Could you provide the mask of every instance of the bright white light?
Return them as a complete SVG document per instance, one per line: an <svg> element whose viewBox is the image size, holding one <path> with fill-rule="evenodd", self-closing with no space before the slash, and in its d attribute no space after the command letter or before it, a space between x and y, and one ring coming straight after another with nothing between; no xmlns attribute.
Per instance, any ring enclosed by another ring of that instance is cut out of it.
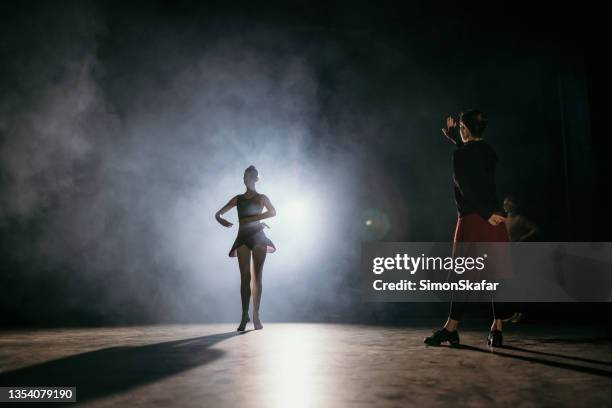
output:
<svg viewBox="0 0 612 408"><path fill-rule="evenodd" d="M274 204L277 210L277 217L273 221L274 225L270 224L271 228L270 235L276 236L290 252L294 258L297 255L308 249L312 250L315 244L322 241L325 236L324 225L319 208L320 206L318 201L303 193L284 196L279 194L276 199Z"/></svg>
<svg viewBox="0 0 612 408"><path fill-rule="evenodd" d="M287 213L283 218L292 225L296 225L303 224L307 218L307 204L303 201L294 200L287 203L283 211Z"/></svg>
<svg viewBox="0 0 612 408"><path fill-rule="evenodd" d="M254 377L258 380L257 392L254 396L258 398L261 406L275 408L295 407L295 408L324 406L324 401L330 399L333 395L334 384L331 384L330 378L323 375L329 372L326 359L321 358L323 345L329 341L320 327L312 325L277 325L272 336L266 337L260 336L249 346L256 348L260 357L256 361L258 374Z"/></svg>

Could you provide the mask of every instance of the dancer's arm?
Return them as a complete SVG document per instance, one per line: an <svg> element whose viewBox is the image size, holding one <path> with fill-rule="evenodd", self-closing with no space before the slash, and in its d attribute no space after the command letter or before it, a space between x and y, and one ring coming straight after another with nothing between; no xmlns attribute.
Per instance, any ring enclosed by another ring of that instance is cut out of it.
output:
<svg viewBox="0 0 612 408"><path fill-rule="evenodd" d="M235 196L231 199L230 199L228 203L218 211L215 215L216 220L222 225L229 228L234 224L230 222L221 217L221 215L225 214L229 210L237 205L237 196Z"/></svg>
<svg viewBox="0 0 612 408"><path fill-rule="evenodd" d="M442 128L443 133L446 138L458 147L463 146L463 142L459 131L459 127L456 122L452 117L448 117L446 121L446 128Z"/></svg>
<svg viewBox="0 0 612 408"><path fill-rule="evenodd" d="M273 217L276 215L276 211L269 199L266 195L262 194L259 198L260 202L266 209L266 211L260 214L255 215L242 218L239 220L241 224L246 223L253 222Z"/></svg>
<svg viewBox="0 0 612 408"><path fill-rule="evenodd" d="M539 230L538 228L532 221L527 218L523 216L520 216L519 221L519 222L523 228L524 228L529 231L519 238L518 242L526 241L530 239L536 234L540 231Z"/></svg>

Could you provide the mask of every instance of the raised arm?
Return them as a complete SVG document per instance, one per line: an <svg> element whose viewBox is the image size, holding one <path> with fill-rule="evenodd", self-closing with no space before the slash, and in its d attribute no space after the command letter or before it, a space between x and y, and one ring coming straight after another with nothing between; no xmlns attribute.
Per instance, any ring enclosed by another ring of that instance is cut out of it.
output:
<svg viewBox="0 0 612 408"><path fill-rule="evenodd" d="M235 195L233 198L229 200L229 202L218 211L215 215L216 220L222 225L229 228L233 225L232 223L228 221L221 217L224 214L231 209L237 205L237 198Z"/></svg>
<svg viewBox="0 0 612 408"><path fill-rule="evenodd" d="M245 223L253 222L273 217L276 215L276 211L269 199L266 195L262 194L259 198L261 204L265 207L266 211L260 214L242 218L238 221L242 224Z"/></svg>
<svg viewBox="0 0 612 408"><path fill-rule="evenodd" d="M442 132L446 138L458 147L463 146L463 142L459 131L459 127L456 122L452 117L448 117L446 121L446 128L442 128Z"/></svg>

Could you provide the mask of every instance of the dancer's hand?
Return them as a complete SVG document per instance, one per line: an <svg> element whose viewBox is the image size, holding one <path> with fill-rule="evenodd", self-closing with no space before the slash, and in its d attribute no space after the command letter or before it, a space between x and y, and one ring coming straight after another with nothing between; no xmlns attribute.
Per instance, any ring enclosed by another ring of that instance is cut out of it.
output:
<svg viewBox="0 0 612 408"><path fill-rule="evenodd" d="M496 226L506 221L506 218L498 214L492 214L488 220L488 221L491 225Z"/></svg>
<svg viewBox="0 0 612 408"><path fill-rule="evenodd" d="M230 222L220 217L217 219L219 223L223 226L228 228L233 226L233 223Z"/></svg>
<svg viewBox="0 0 612 408"><path fill-rule="evenodd" d="M446 120L446 128L443 128L442 131L446 137L450 138L452 136L451 133L453 129L456 125L456 120L455 122L454 118L449 116Z"/></svg>
<svg viewBox="0 0 612 408"><path fill-rule="evenodd" d="M233 224L221 217L224 214L232 208L236 206L237 206L237 196L233 196L228 202L228 203L215 214L215 219L223 226L228 228L232 226L233 226Z"/></svg>
<svg viewBox="0 0 612 408"><path fill-rule="evenodd" d="M239 224L245 224L253 222L258 220L259 219L254 216L248 216L239 219Z"/></svg>

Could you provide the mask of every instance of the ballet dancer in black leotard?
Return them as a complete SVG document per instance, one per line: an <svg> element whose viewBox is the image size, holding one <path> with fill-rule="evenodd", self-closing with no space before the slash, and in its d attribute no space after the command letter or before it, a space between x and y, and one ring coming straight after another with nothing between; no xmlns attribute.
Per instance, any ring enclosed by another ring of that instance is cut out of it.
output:
<svg viewBox="0 0 612 408"><path fill-rule="evenodd" d="M214 215L216 219L221 225L230 228L233 224L221 217L224 213L237 206L239 221L238 235L229 253L230 257L237 257L241 276L241 288L242 314L241 322L237 330L244 331L249 319L248 313L251 293L250 283L251 279L250 261L252 252L253 258L253 275L254 279L253 292L253 302L254 310L253 321L255 329L262 329L259 312L262 290L262 274L266 254L277 250L271 240L267 238L263 230L267 225L259 220L276 216L276 211L267 196L256 192L255 185L259 178L257 169L252 165L244 171L244 183L247 189L245 193L234 197ZM262 213L264 206L267 211Z"/></svg>

